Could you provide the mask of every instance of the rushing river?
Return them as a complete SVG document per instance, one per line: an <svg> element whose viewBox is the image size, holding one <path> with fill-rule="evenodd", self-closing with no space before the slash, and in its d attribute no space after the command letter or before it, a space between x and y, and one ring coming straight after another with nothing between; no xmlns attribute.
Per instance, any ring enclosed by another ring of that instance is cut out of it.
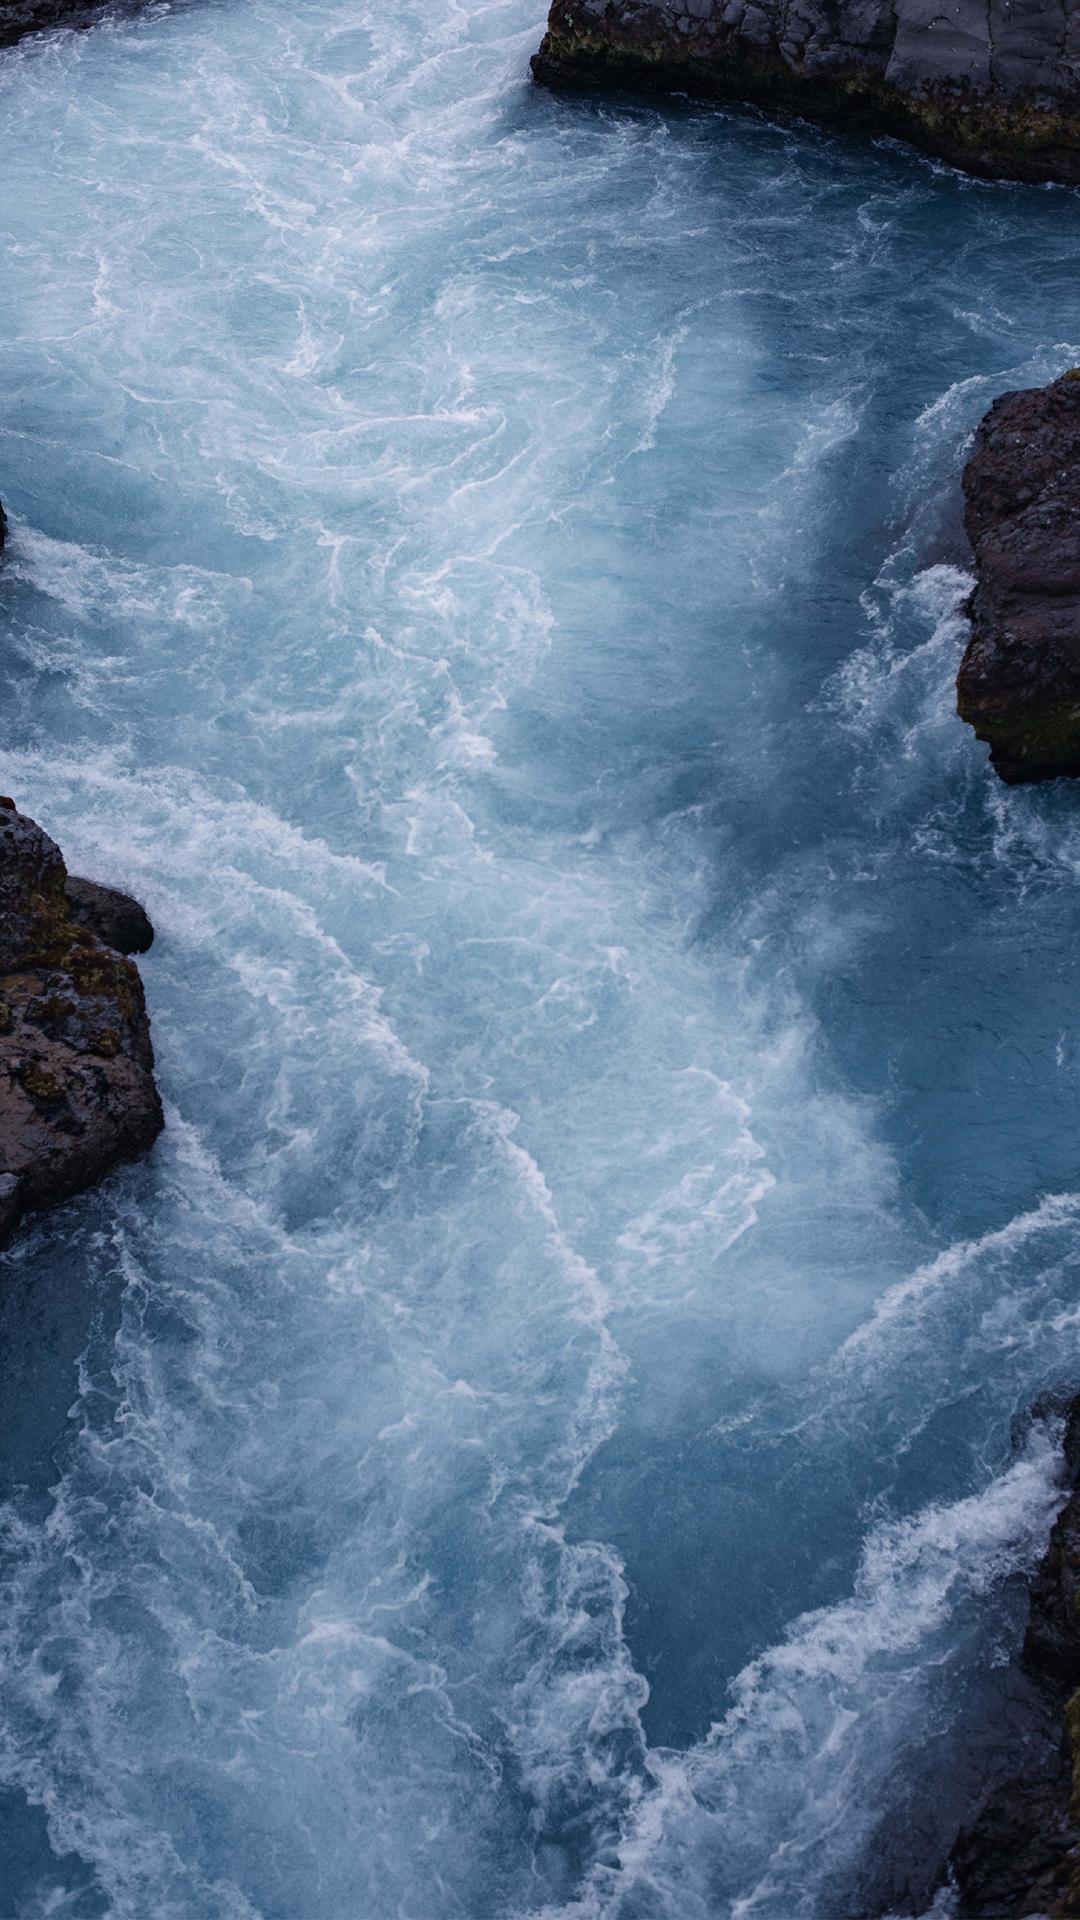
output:
<svg viewBox="0 0 1080 1920"><path fill-rule="evenodd" d="M999 1762L1024 1590L1055 1511L1056 1431L1018 1416L1080 1372L1080 792L1003 789L951 704L967 581L957 487L967 436L994 394L1079 361L1080 200L1073 191L976 184L903 150L706 110L556 100L528 85L538 0L204 0L0 54L0 481L14 536L0 583L1 786L58 837L73 868L135 890L159 928L144 970L170 1124L152 1159L23 1234L4 1261L0 1920L852 1920L927 1909L943 1852Z"/></svg>

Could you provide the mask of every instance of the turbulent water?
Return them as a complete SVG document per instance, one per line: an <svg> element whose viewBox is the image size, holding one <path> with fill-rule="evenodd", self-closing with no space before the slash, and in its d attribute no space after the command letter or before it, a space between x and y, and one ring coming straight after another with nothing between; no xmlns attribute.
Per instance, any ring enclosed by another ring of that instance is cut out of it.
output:
<svg viewBox="0 0 1080 1920"><path fill-rule="evenodd" d="M1006 792L951 708L967 581L956 484L968 434L994 394L1079 361L1077 194L969 182L904 150L712 111L556 100L528 86L538 0L210 0L41 39L0 55L0 478L13 536L1 582L3 788L57 836L72 865L145 898L159 931L144 967L170 1124L151 1160L24 1234L5 1260L0 1740L5 1920L860 1920L929 1908L952 1835L996 1771L1028 1569L1042 1551L1056 1503L1057 1431L1017 1416L1080 1373L1080 795L1070 786Z"/></svg>

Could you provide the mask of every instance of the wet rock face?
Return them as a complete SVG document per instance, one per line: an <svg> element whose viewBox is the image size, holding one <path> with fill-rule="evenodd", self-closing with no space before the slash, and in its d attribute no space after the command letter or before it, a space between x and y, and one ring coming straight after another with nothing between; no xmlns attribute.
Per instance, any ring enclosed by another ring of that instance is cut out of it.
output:
<svg viewBox="0 0 1080 1920"><path fill-rule="evenodd" d="M142 984L137 969L120 948L143 951L153 936L144 912L127 897L86 882L70 881L58 847L38 826L17 811L10 800L0 798L0 1245L23 1212L59 1202L95 1183L117 1163L141 1154L152 1144L163 1124Z"/></svg>
<svg viewBox="0 0 1080 1920"><path fill-rule="evenodd" d="M148 916L140 904L122 892L88 880L68 877L66 890L72 918L80 925L89 928L103 944L124 955L148 952L154 938L153 929Z"/></svg>
<svg viewBox="0 0 1080 1920"><path fill-rule="evenodd" d="M133 13L142 0L0 0L0 48L11 45L28 34L58 28L87 28L107 14Z"/></svg>
<svg viewBox="0 0 1080 1920"><path fill-rule="evenodd" d="M533 64L537 78L554 86L615 85L689 91L840 122L856 129L900 135L976 173L1032 179L1080 180L1080 0L935 0L553 0L546 38Z"/></svg>
<svg viewBox="0 0 1080 1920"><path fill-rule="evenodd" d="M1040 1724L1017 1728L1018 1775L993 1797L970 1828L961 1835L950 1863L959 1898L957 1920L1075 1920L1080 1913L1080 1575L1080 1397L1069 1408L1065 1440L1065 1479L1072 1492L1054 1527L1046 1555L1032 1582L1030 1617L1021 1661L1035 1686Z"/></svg>
<svg viewBox="0 0 1080 1920"><path fill-rule="evenodd" d="M965 471L966 523L976 559L977 585L969 606L973 633L958 676L958 711L991 746L991 761L1002 778L1013 783L1080 773L1080 375L1068 374L1048 387L1006 394L996 401L978 430L973 454Z"/></svg>
<svg viewBox="0 0 1080 1920"><path fill-rule="evenodd" d="M101 8L88 4L72 4L72 0L0 0L0 47L11 45L26 33L66 25L86 25Z"/></svg>

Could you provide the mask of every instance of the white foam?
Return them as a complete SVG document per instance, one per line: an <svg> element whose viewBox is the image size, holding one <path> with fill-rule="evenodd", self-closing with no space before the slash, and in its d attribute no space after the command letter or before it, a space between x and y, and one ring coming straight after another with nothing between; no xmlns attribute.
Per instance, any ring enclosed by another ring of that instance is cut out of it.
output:
<svg viewBox="0 0 1080 1920"><path fill-rule="evenodd" d="M1026 1455L982 1492L947 1507L931 1507L910 1519L878 1525L869 1535L851 1597L795 1621L787 1639L751 1663L733 1683L731 1709L687 1755L659 1751L647 1760L654 1784L635 1807L617 1845L617 1864L597 1866L578 1900L542 1909L545 1920L612 1920L647 1901L665 1918L721 1912L736 1916L816 1913L831 1884L848 1901L877 1826L890 1779L922 1742L925 1677L949 1657L950 1629L956 1615L1040 1550L1060 1501L1053 1438L1036 1432Z"/></svg>
<svg viewBox="0 0 1080 1920"><path fill-rule="evenodd" d="M937 816L912 818L895 794L955 774L944 691L959 640L960 570L924 565L910 528L868 596L873 646L807 715L817 654L849 651L847 585L878 565L891 504L859 501L858 544L836 528L838 490L893 460L877 422L917 411L948 371L883 397L881 313L894 318L928 205L880 159L751 121L561 102L525 85L542 13L527 0L410 0L380 9L243 0L45 40L1 61L9 289L21 322L6 331L5 499L17 508L3 598L11 629L8 788L58 836L73 866L135 889L159 928L144 968L169 1122L154 1155L64 1216L63 1287L92 1304L83 1353L28 1406L27 1458L54 1458L38 1507L8 1516L2 1774L44 1811L52 1847L30 1901L56 1903L72 1850L115 1920L490 1920L516 1912L826 1920L835 1879L856 1871L872 1811L918 1770L921 1692L995 1613L994 1577L1029 1560L1053 1503L1051 1461L1037 1450L983 1494L887 1523L858 1504L895 1495L893 1438L950 1412L957 1366L985 1392L982 1457L1062 1359L1075 1308L1072 1207L920 1266L881 1106L838 1089L816 988L859 969L905 835L961 858ZM728 1712L721 1675L765 1635L756 1573L722 1603L708 1584L744 1467L790 1472L791 1608L825 1584L835 1599L742 1671ZM983 402L970 388L916 424L907 491L942 475ZM14 1254L28 1299L55 1299L57 1245L47 1221ZM649 1749L649 1715L717 1724L685 1750ZM890 787L892 809L848 807L847 755ZM1000 858L1070 879L1028 823ZM796 746L833 753L846 726L835 789ZM798 1508L817 1475L834 1538ZM850 912L839 878L855 870L870 907ZM958 1445L954 1484L983 1483Z"/></svg>
<svg viewBox="0 0 1080 1920"><path fill-rule="evenodd" d="M872 1317L851 1334L840 1351L839 1363L858 1362L870 1348L879 1348L891 1338L896 1322L919 1316L928 1300L963 1285L966 1278L984 1262L1005 1262L1034 1239L1073 1227L1080 1216L1080 1193L1053 1194L1001 1227L975 1239L957 1242L890 1288L875 1307Z"/></svg>

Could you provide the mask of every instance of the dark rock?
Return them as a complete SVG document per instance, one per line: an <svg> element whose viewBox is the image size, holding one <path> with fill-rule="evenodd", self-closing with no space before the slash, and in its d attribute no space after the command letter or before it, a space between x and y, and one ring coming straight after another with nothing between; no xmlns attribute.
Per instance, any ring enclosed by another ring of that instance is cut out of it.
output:
<svg viewBox="0 0 1080 1920"><path fill-rule="evenodd" d="M1032 1582L1031 1610L1024 1648L1024 1661L1028 1670L1067 1688L1071 1694L1080 1688L1080 1490L1080 1462L1075 1457L1080 1448L1080 1400L1070 1409L1069 1436L1073 1451L1071 1463L1067 1446L1066 1470L1073 1493L1054 1526L1047 1552Z"/></svg>
<svg viewBox="0 0 1080 1920"><path fill-rule="evenodd" d="M2 552L5 546L8 528L7 518L3 508L2 502L0 502L0 552Z"/></svg>
<svg viewBox="0 0 1080 1920"><path fill-rule="evenodd" d="M113 15L132 13L137 10L139 0L0 0L0 48L10 46L28 34L59 28L85 29L93 25L107 13Z"/></svg>
<svg viewBox="0 0 1080 1920"><path fill-rule="evenodd" d="M1075 1920L1080 1914L1080 1806L1076 1803L1080 1776L1080 1524L1080 1396L1067 1411L1064 1472L1071 1493L1054 1526L1046 1555L1032 1582L1030 1615L1022 1656L1023 1669L1034 1685L1031 1734L1018 1757L1018 1775L996 1792L970 1828L960 1835L950 1863L959 1898L957 1920Z"/></svg>
<svg viewBox="0 0 1080 1920"><path fill-rule="evenodd" d="M78 911L71 898L65 864L54 842L7 799L0 797L0 1244L23 1212L59 1202L97 1182L117 1163L140 1155L151 1145L163 1125L142 983L134 963L101 938L97 929L136 934L144 946L149 924L134 903L106 889L89 888L95 899L86 919L85 883L71 883L81 898ZM99 890L106 903L97 916Z"/></svg>
<svg viewBox="0 0 1080 1920"><path fill-rule="evenodd" d="M1080 1910L1070 1899L1070 1886L1077 1869L1080 1829L1069 1813L1073 1788L1070 1746L1064 1735L1056 1748L1050 1747L1027 1775L1014 1781L985 1808L976 1824L959 1838L952 1858L953 1876L960 1897L955 1920L1036 1920L1036 1916L1052 1916L1052 1920L1071 1920Z"/></svg>
<svg viewBox="0 0 1080 1920"><path fill-rule="evenodd" d="M991 762L1004 780L1014 783L1080 773L1080 374L1072 372L1044 388L1008 393L996 400L980 426L964 478L967 528L975 554L977 585L969 605L973 633L958 676L958 711L991 747Z"/></svg>
<svg viewBox="0 0 1080 1920"><path fill-rule="evenodd" d="M101 5L73 4L71 0L0 0L0 47L10 46L28 33L63 26L86 26L104 10Z"/></svg>
<svg viewBox="0 0 1080 1920"><path fill-rule="evenodd" d="M89 927L103 944L124 955L140 954L149 950L154 938L153 928L144 908L136 901L121 891L84 879L68 877L66 892L72 916L81 925Z"/></svg>
<svg viewBox="0 0 1080 1920"><path fill-rule="evenodd" d="M546 37L533 63L536 78L552 86L647 88L750 102L766 108L839 123L854 130L898 135L980 175L1080 181L1080 0L1063 0L1051 7L1038 0L553 0Z"/></svg>
<svg viewBox="0 0 1080 1920"><path fill-rule="evenodd" d="M4 1244L18 1218L20 1210L19 1189L19 1180L13 1175L0 1173L0 1247Z"/></svg>

